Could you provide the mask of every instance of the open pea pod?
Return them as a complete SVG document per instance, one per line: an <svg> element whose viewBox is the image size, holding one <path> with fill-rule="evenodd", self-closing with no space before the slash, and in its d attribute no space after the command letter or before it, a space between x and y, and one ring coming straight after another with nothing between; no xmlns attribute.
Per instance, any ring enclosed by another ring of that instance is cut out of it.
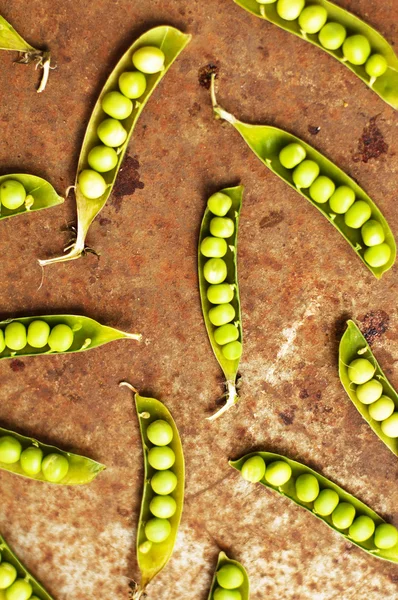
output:
<svg viewBox="0 0 398 600"><path fill-rule="evenodd" d="M210 343L219 364L226 378L227 396L226 403L208 420L214 420L226 411L238 401L236 382L240 358L233 360L229 360L224 357L221 346L215 341L214 334L216 328L209 319L209 311L213 306L207 298L207 290L209 285L204 276L204 266L208 259L201 252L200 248L203 240L209 235L210 221L215 215L206 207L201 225L199 237L198 268L199 287L203 316ZM243 185L220 190L220 192L229 196L232 201L231 208L225 216L233 220L235 226L233 235L228 240L228 250L223 259L227 266L227 276L224 282L234 286L235 293L231 303L235 310L235 318L234 322L239 331L238 341L242 342L242 324L237 267L237 249L238 227L244 189Z"/></svg>
<svg viewBox="0 0 398 600"><path fill-rule="evenodd" d="M4 219L10 217L25 213L52 207L64 203L64 198L58 195L51 184L40 177L28 174L12 174L0 176L0 185L9 180L17 181L23 185L27 194L24 204L15 210L11 210L0 204L0 219Z"/></svg>
<svg viewBox="0 0 398 600"><path fill-rule="evenodd" d="M398 411L398 394L392 386L385 375L374 356L365 338L355 323L351 319L347 323L347 328L341 339L339 347L339 374L340 380L344 388L354 405L376 434L393 453L398 457L398 438L391 438L385 435L381 428L381 422L375 420L370 416L369 411L370 406L359 401L354 388L356 387L350 380L348 376L348 365L354 360L358 358L364 358L369 360L376 369L373 377L377 379L383 386L383 394L393 400L395 407L395 411Z"/></svg>
<svg viewBox="0 0 398 600"><path fill-rule="evenodd" d="M49 74L51 57L49 52L39 50L33 47L24 40L5 18L0 15L0 49L20 52L22 56L18 62L28 64L33 61L44 70L37 92L40 93L45 89Z"/></svg>
<svg viewBox="0 0 398 600"><path fill-rule="evenodd" d="M130 47L117 64L108 79L97 101L88 124L81 151L76 176L75 189L78 221L77 226L77 238L70 251L62 256L46 260L40 260L39 263L43 266L57 262L62 262L79 258L84 251L87 232L92 222L102 209L110 196L131 137L139 117L152 93L172 64L191 39L190 35L184 34L177 29L170 26L158 26L141 35ZM144 46L154 46L161 49L166 57L163 70L158 73L146 75L147 86L139 101L135 101L134 108L130 116L122 122L127 132L127 138L125 142L118 150L118 162L114 169L102 174L107 185L106 190L103 195L96 199L90 199L84 196L78 184L78 176L80 172L88 167L88 153L100 142L97 133L97 129L105 114L101 106L102 98L109 92L118 90L118 81L121 74L132 69L132 56L135 51Z"/></svg>
<svg viewBox="0 0 398 600"><path fill-rule="evenodd" d="M390 228L384 216L374 202L356 182L327 158L301 139L281 129L275 127L262 125L252 125L240 121L217 104L214 89L214 74L212 80L212 97L213 109L216 117L227 121L237 130L254 153L264 165L300 194L309 202L336 228L375 277L379 279L383 273L392 267L396 258L396 243ZM284 167L279 160L279 153L286 146L292 143L300 144L306 150L306 158L316 162L320 169L320 174L329 177L337 186L348 186L355 194L356 199L367 203L371 210L371 219L376 220L382 227L385 238L385 243L390 247L390 257L384 265L379 267L374 267L367 263L364 257L367 248L363 242L361 235L361 229L355 229L345 225L344 214L336 214L332 212L328 202L324 204L318 204L310 197L308 189L299 188L294 184L291 170Z"/></svg>
<svg viewBox="0 0 398 600"><path fill-rule="evenodd" d="M363 542L355 542L348 534L348 530L341 530L334 526L331 516L321 516L314 511L313 503L305 502L301 501L296 494L295 481L300 475L307 474L313 475L317 479L320 490L327 489L333 490L338 494L340 502L346 502L352 504L356 511L356 516L364 515L370 517L377 526L386 522L380 516L365 504L319 473L303 464L276 453L261 451L250 453L235 461L229 461L230 465L240 472L246 460L254 456L259 456L263 459L267 466L269 462L278 461L282 461L291 466L291 475L289 480L284 485L277 487L269 484L263 476L259 483L265 487L269 488L290 499L298 505L306 509L346 539L359 547L363 550L377 557L393 562L398 562L398 543L390 549L380 549L376 547L373 541L373 536L369 539Z"/></svg>
<svg viewBox="0 0 398 600"><path fill-rule="evenodd" d="M353 72L369 87L393 108L398 109L398 59L393 49L384 37L373 28L351 13L327 0L313 0L310 6L321 6L326 9L328 16L327 22L337 22L346 28L348 35L361 34L367 38L372 50L372 54L376 53L382 55L387 63L387 70L377 78L370 77L365 70L365 65L354 65L345 60L341 47L335 50L326 49L319 41L318 33L312 34L305 33L300 27L298 20L290 21L281 18L278 14L276 8L276 3L266 4L261 4L254 0L234 0L234 2L255 16L262 18L299 37L315 45L334 57Z"/></svg>
<svg viewBox="0 0 398 600"><path fill-rule="evenodd" d="M214 574L208 598L208 600L214 600L214 593L217 588L220 587L217 582L217 573L223 566L228 565L232 565L238 568L242 572L243 576L243 582L239 588L233 588L240 592L241 600L249 600L250 594L250 590L249 579L246 571L242 564L235 560L230 559L223 551L219 553L217 565L216 570Z"/></svg>

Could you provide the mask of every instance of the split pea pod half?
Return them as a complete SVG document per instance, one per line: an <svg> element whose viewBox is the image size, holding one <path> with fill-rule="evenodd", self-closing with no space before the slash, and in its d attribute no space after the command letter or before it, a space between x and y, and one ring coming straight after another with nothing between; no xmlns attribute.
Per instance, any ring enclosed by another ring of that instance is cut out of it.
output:
<svg viewBox="0 0 398 600"><path fill-rule="evenodd" d="M370 26L357 17L342 8L327 0L312 0L309 5L303 0L233 0L240 6L249 12L272 23L293 34L317 46L336 58L341 63L345 65L388 104L398 110L398 59L392 47L383 36Z"/></svg>
<svg viewBox="0 0 398 600"><path fill-rule="evenodd" d="M365 338L358 327L353 321L349 320L347 324L347 328L341 339L339 347L339 377L344 388L354 405L376 434L393 453L398 457L398 394L389 382L374 356Z"/></svg>
<svg viewBox="0 0 398 600"><path fill-rule="evenodd" d="M28 174L12 174L0 176L0 219L3 219L25 213L52 207L63 203L65 199L58 195L50 183L39 177Z"/></svg>
<svg viewBox="0 0 398 600"><path fill-rule="evenodd" d="M136 409L139 421L144 457L144 483L140 514L137 531L137 559L142 578L133 593L133 600L137 600L144 595L146 587L151 581L165 566L171 557L176 539L183 509L185 472L183 450L178 430L170 413L163 403L155 399L143 397L127 382L122 382L120 386L126 386L134 392Z"/></svg>
<svg viewBox="0 0 398 600"><path fill-rule="evenodd" d="M37 92L39 93L45 90L49 74L51 58L50 52L37 49L33 47L24 40L5 18L0 15L0 50L18 51L21 57L17 62L24 64L28 64L32 62L36 62L36 65L43 69L43 73Z"/></svg>
<svg viewBox="0 0 398 600"><path fill-rule="evenodd" d="M228 462L232 467L239 471L244 479L252 483L259 483L289 498L294 502L307 510L345 538L365 551L377 557L393 562L398 563L398 530L392 525L387 523L375 512L365 504L319 473L301 463L275 453L259 451L248 454L237 460Z"/></svg>
<svg viewBox="0 0 398 600"><path fill-rule="evenodd" d="M222 189L209 198L200 229L198 259L198 268L199 288L204 321L213 351L226 378L227 395L226 404L208 420L213 420L217 418L237 402L236 382L242 347L242 325L237 270L237 241L239 218L242 204L243 186Z"/></svg>
<svg viewBox="0 0 398 600"><path fill-rule="evenodd" d="M192 38L171 26L159 26L148 31L137 39L119 61L109 77L97 101L88 124L79 159L76 177L75 190L77 209L77 237L70 251L62 256L51 259L38 261L42 266L79 258L84 250L87 233L92 222L105 205L111 193L131 137L139 117L152 93L175 60Z"/></svg>
<svg viewBox="0 0 398 600"><path fill-rule="evenodd" d="M212 582L208 600L249 600L249 579L246 570L238 561L230 559L224 552L220 552L215 573Z"/></svg>
<svg viewBox="0 0 398 600"><path fill-rule="evenodd" d="M213 109L216 117L227 121L237 130L254 153L269 169L300 194L321 212L326 219L336 228L375 277L379 279L394 264L396 256L396 243L388 223L374 202L356 182L328 159L304 141L285 131L272 126L252 125L240 121L217 104L214 88L215 77L213 74L211 90Z"/></svg>

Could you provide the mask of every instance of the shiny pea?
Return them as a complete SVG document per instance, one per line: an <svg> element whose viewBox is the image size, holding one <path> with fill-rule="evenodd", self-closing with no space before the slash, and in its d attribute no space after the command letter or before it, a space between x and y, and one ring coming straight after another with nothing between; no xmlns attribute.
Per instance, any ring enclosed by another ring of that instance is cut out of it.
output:
<svg viewBox="0 0 398 600"><path fill-rule="evenodd" d="M21 350L26 347L27 341L26 330L25 326L21 323L17 322L12 322L6 326L5 331L5 340L6 346L10 349L16 351Z"/></svg>
<svg viewBox="0 0 398 600"><path fill-rule="evenodd" d="M370 247L375 246L384 242L385 238L385 234L382 226L377 220L371 219L362 226L361 231L362 238L366 246Z"/></svg>
<svg viewBox="0 0 398 600"><path fill-rule="evenodd" d="M6 600L29 600L31 597L33 591L32 587L29 582L24 579L18 579L5 591Z"/></svg>
<svg viewBox="0 0 398 600"><path fill-rule="evenodd" d="M329 202L331 210L335 213L340 214L345 214L355 201L355 194L353 190L347 186L339 186L336 190L331 197Z"/></svg>
<svg viewBox="0 0 398 600"><path fill-rule="evenodd" d="M230 284L226 283L221 283L223 284L211 285L209 286L206 292L208 300L213 304L218 304L229 303L233 299L234 295L234 286Z"/></svg>
<svg viewBox="0 0 398 600"><path fill-rule="evenodd" d="M20 442L15 438L11 436L7 435L0 438L0 462L7 464L14 464L18 462L20 458L22 450L22 446Z"/></svg>
<svg viewBox="0 0 398 600"><path fill-rule="evenodd" d="M149 507L150 511L154 516L159 518L166 519L171 517L175 514L177 507L176 502L172 496L165 495L167 496L154 496L151 501Z"/></svg>
<svg viewBox="0 0 398 600"><path fill-rule="evenodd" d="M151 479L151 486L156 495L169 495L173 492L177 485L177 477L172 471L168 470L162 471L157 471Z"/></svg>
<svg viewBox="0 0 398 600"><path fill-rule="evenodd" d="M137 99L142 96L146 89L147 82L144 74L138 71L132 72L125 72L121 74L118 81L119 85L119 88L123 95L130 99Z"/></svg>
<svg viewBox="0 0 398 600"><path fill-rule="evenodd" d="M127 132L123 126L118 120L111 118L106 119L100 123L97 129L97 134L102 143L110 147L118 147L124 144L127 138Z"/></svg>
<svg viewBox="0 0 398 600"><path fill-rule="evenodd" d="M0 201L2 205L6 208L10 210L15 210L24 204L26 197L26 191L23 185L19 181L13 180L5 180L0 186Z"/></svg>
<svg viewBox="0 0 398 600"><path fill-rule="evenodd" d="M243 348L241 342L237 341L233 341L226 344L222 346L221 351L224 357L228 360L237 360L241 356Z"/></svg>
<svg viewBox="0 0 398 600"><path fill-rule="evenodd" d="M150 74L158 73L163 70L164 66L165 56L163 52L159 48L152 46L145 46L135 51L132 58L132 62L136 68L143 73Z"/></svg>
<svg viewBox="0 0 398 600"><path fill-rule="evenodd" d="M390 398L384 395L382 395L376 402L370 405L368 410L370 417L376 421L383 421L389 418L393 413L395 409L394 401Z"/></svg>
<svg viewBox="0 0 398 600"><path fill-rule="evenodd" d="M239 337L239 331L237 327L233 324L226 324L214 330L214 338L217 344L224 345L237 340Z"/></svg>
<svg viewBox="0 0 398 600"><path fill-rule="evenodd" d="M171 425L167 422L161 419L154 421L147 427L146 434L150 442L156 446L167 446L173 440L174 434Z"/></svg>
<svg viewBox="0 0 398 600"><path fill-rule="evenodd" d="M227 303L225 304L216 305L208 311L208 316L211 323L216 326L221 326L232 321L235 316L235 309L231 304Z"/></svg>
<svg viewBox="0 0 398 600"><path fill-rule="evenodd" d="M316 499L319 494L319 485L318 481L314 475L310 474L301 474L296 480L295 484L296 494L299 500L303 502L312 502Z"/></svg>
<svg viewBox="0 0 398 600"><path fill-rule="evenodd" d="M48 342L48 338L50 333L50 326L45 321L39 320L35 320L30 323L28 327L27 334L27 342L31 347L36 348L42 348L46 346Z"/></svg>
<svg viewBox="0 0 398 600"><path fill-rule="evenodd" d="M14 566L7 562L2 562L0 565L0 589L2 590L8 588L12 585L15 580L17 576L17 572Z"/></svg>
<svg viewBox="0 0 398 600"><path fill-rule="evenodd" d="M217 284L221 283L226 279L227 275L227 267L225 262L220 258L211 258L205 263L203 271L204 277L208 283L213 284Z"/></svg>
<svg viewBox="0 0 398 600"><path fill-rule="evenodd" d="M325 176L318 176L315 180L311 185L309 191L310 197L316 202L320 204L326 203L335 191L335 185L333 181L329 178Z"/></svg>
<svg viewBox="0 0 398 600"><path fill-rule="evenodd" d="M314 512L322 516L329 516L334 510L337 506L339 502L339 497L336 491L329 489L323 489L319 494L314 503Z"/></svg>
<svg viewBox="0 0 398 600"><path fill-rule="evenodd" d="M107 185L104 179L100 174L93 170L86 169L81 172L78 177L78 185L83 195L84 196L89 199L96 199L102 196L105 192Z"/></svg>
<svg viewBox="0 0 398 600"><path fill-rule="evenodd" d="M208 199L207 204L208 209L214 214L219 217L223 217L227 214L230 209L232 205L232 200L228 195L221 192L216 192Z"/></svg>
<svg viewBox="0 0 398 600"><path fill-rule="evenodd" d="M219 587L217 587L214 592L212 600L242 600L242 596L239 590L235 589L234 590L230 590Z"/></svg>
<svg viewBox="0 0 398 600"><path fill-rule="evenodd" d="M373 376L375 372L375 368L369 360L363 358L359 358L351 362L348 367L348 379L355 384L360 385L365 383L370 380Z"/></svg>
<svg viewBox="0 0 398 600"><path fill-rule="evenodd" d="M306 151L303 146L297 143L291 143L284 147L279 154L279 158L280 162L285 168L290 169L294 168L304 160L306 156Z"/></svg>
<svg viewBox="0 0 398 600"><path fill-rule="evenodd" d="M223 257L227 252L228 247L225 239L218 237L210 237L210 236L203 239L200 248L201 253L206 257L219 258Z"/></svg>
<svg viewBox="0 0 398 600"><path fill-rule="evenodd" d="M376 379L371 379L365 383L360 385L356 389L356 395L358 399L361 403L369 405L378 400L381 396L383 391L383 387L381 383Z"/></svg>
<svg viewBox="0 0 398 600"><path fill-rule="evenodd" d="M278 0L276 10L279 16L283 19L288 21L292 21L296 20L299 16L305 5L305 0Z"/></svg>
<svg viewBox="0 0 398 600"><path fill-rule="evenodd" d="M394 412L392 415L385 420L381 422L381 428L383 433L388 437L393 439L398 438L398 412Z"/></svg>
<svg viewBox="0 0 398 600"><path fill-rule="evenodd" d="M34 476L40 473L43 457L43 451L39 448L35 446L30 446L24 450L21 454L20 459L20 464L22 469L27 475Z"/></svg>
<svg viewBox="0 0 398 600"><path fill-rule="evenodd" d="M391 256L391 249L389 245L385 243L382 243L366 249L364 256L365 261L372 267L380 267L386 264L389 260Z"/></svg>
<svg viewBox="0 0 398 600"><path fill-rule="evenodd" d="M312 5L303 9L299 16L299 26L305 33L312 34L318 33L326 23L328 14L326 9L322 6L316 5Z"/></svg>
<svg viewBox="0 0 398 600"><path fill-rule="evenodd" d="M148 455L148 462L154 469L159 470L165 470L171 468L175 462L175 453L170 447L166 446L161 447L155 446L149 450Z"/></svg>
<svg viewBox="0 0 398 600"><path fill-rule="evenodd" d="M153 518L148 521L145 526L145 534L148 540L154 543L160 543L166 540L169 536L171 532L171 526L169 521L166 519Z"/></svg>
<svg viewBox="0 0 398 600"><path fill-rule="evenodd" d="M153 544L151 541L147 540L146 541L141 544L140 543L139 549L138 547L140 553L144 554L148 554L151 551Z"/></svg>
<svg viewBox="0 0 398 600"><path fill-rule="evenodd" d="M382 549L388 549L394 547L398 542L398 533L397 528L390 524L384 523L377 526L375 530L374 541L377 548Z"/></svg>
<svg viewBox="0 0 398 600"><path fill-rule="evenodd" d="M234 232L235 228L234 222L232 219L225 217L214 217L210 222L210 233L214 236L220 238L228 238L232 236Z"/></svg>
<svg viewBox="0 0 398 600"><path fill-rule="evenodd" d="M365 64L365 68L366 72L370 77L375 78L379 77L385 73L388 67L387 61L383 55L376 53L369 57Z"/></svg>
<svg viewBox="0 0 398 600"><path fill-rule="evenodd" d="M293 172L293 181L298 189L305 188L303 189L309 188L318 176L320 170L318 164L311 160L305 160L295 168Z"/></svg>
<svg viewBox="0 0 398 600"><path fill-rule="evenodd" d="M6 346L4 335L4 332L1 328L0 330L0 353L1 353L5 350Z"/></svg>
<svg viewBox="0 0 398 600"><path fill-rule="evenodd" d="M104 145L98 145L91 149L88 155L88 162L90 167L99 173L108 172L114 169L118 162L118 155L114 149Z"/></svg>
<svg viewBox="0 0 398 600"><path fill-rule="evenodd" d="M271 485L277 487L284 485L290 480L292 474L292 470L289 464L284 461L278 461L280 460L269 463L267 467L265 475L265 480Z"/></svg>
<svg viewBox="0 0 398 600"><path fill-rule="evenodd" d="M48 340L48 344L52 351L59 352L65 352L70 349L73 343L74 337L73 331L68 325L64 324L57 324L51 331Z"/></svg>
<svg viewBox="0 0 398 600"><path fill-rule="evenodd" d="M265 462L261 456L257 455L253 456L246 460L241 469L241 474L244 479L252 483L257 483L263 478L266 471L266 466Z"/></svg>
<svg viewBox="0 0 398 600"><path fill-rule="evenodd" d="M346 213L344 220L346 225L352 228L357 229L361 228L364 223L370 218L371 214L371 208L366 202L362 201L356 201L349 209Z"/></svg>
<svg viewBox="0 0 398 600"><path fill-rule="evenodd" d="M119 120L123 120L129 117L133 110L133 104L130 99L126 97L121 93L116 91L112 91L105 94L102 99L101 104L102 109L106 114L115 119Z"/></svg>
<svg viewBox="0 0 398 600"><path fill-rule="evenodd" d="M57 483L66 477L69 470L69 462L67 458L60 454L55 453L51 453L44 458L42 462L42 471L44 478L48 481L53 483Z"/></svg>
<svg viewBox="0 0 398 600"><path fill-rule="evenodd" d="M370 44L368 40L365 36L359 34L348 37L344 42L342 50L345 58L352 64L356 65L360 65L364 64L367 60L371 52L371 48Z"/></svg>
<svg viewBox="0 0 398 600"><path fill-rule="evenodd" d="M229 590L235 589L240 587L244 580L244 576L242 570L234 564L225 564L220 568L216 574L216 578L219 585L223 588Z"/></svg>
<svg viewBox="0 0 398 600"><path fill-rule="evenodd" d="M370 517L365 515L361 515L354 520L352 524L349 528L349 537L356 542L363 542L369 539L373 534L375 530L375 525L374 521Z"/></svg>
<svg viewBox="0 0 398 600"><path fill-rule="evenodd" d="M336 528L341 530L348 529L351 525L355 517L356 510L352 504L345 502L341 502L335 509L332 514L332 520L333 524Z"/></svg>
<svg viewBox="0 0 398 600"><path fill-rule="evenodd" d="M339 23L333 22L329 22L324 25L319 34L319 41L323 47L329 50L335 50L341 47L346 37L346 30L344 26Z"/></svg>

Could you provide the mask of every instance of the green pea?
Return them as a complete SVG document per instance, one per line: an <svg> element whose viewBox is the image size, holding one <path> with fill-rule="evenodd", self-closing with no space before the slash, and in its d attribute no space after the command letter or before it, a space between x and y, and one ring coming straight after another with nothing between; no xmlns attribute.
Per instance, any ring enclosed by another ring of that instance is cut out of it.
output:
<svg viewBox="0 0 398 600"><path fill-rule="evenodd" d="M319 41L323 47L329 50L335 50L341 47L346 37L346 30L344 26L339 23L333 22L329 22L324 25L319 34Z"/></svg>
<svg viewBox="0 0 398 600"><path fill-rule="evenodd" d="M141 544L140 545L138 549L142 554L146 554L150 552L152 548L153 544L148 540L147 540Z"/></svg>
<svg viewBox="0 0 398 600"><path fill-rule="evenodd" d="M389 418L393 413L395 409L394 401L390 398L384 395L382 395L379 400L374 403L370 405L368 410L370 417L376 421L383 421Z"/></svg>
<svg viewBox="0 0 398 600"><path fill-rule="evenodd" d="M370 56L366 62L365 67L366 72L370 77L375 78L379 77L385 73L388 67L387 60L380 54L374 54Z"/></svg>
<svg viewBox="0 0 398 600"><path fill-rule="evenodd" d="M154 518L148 521L145 526L145 534L148 540L154 543L160 543L166 540L169 536L171 532L171 526L169 521L165 519Z"/></svg>
<svg viewBox="0 0 398 600"><path fill-rule="evenodd" d="M312 34L318 33L326 23L328 14L326 9L322 6L316 5L312 5L314 6L309 6L303 9L299 17L299 26L305 33Z"/></svg>
<svg viewBox="0 0 398 600"><path fill-rule="evenodd" d="M155 494L161 495L163 496L171 494L177 486L177 477L172 471L168 470L159 471L154 474L151 480L151 486Z"/></svg>
<svg viewBox="0 0 398 600"><path fill-rule="evenodd" d="M69 470L69 462L67 458L60 454L53 453L48 455L43 459L42 464L42 471L44 478L48 481L53 483L57 483L66 477Z"/></svg>
<svg viewBox="0 0 398 600"><path fill-rule="evenodd" d="M1 353L5 350L6 346L4 335L4 332L1 328L0 330L0 353Z"/></svg>
<svg viewBox="0 0 398 600"><path fill-rule="evenodd" d="M360 385L356 389L356 395L358 399L361 403L369 405L377 401L381 396L383 391L383 387L379 380L371 379L365 383Z"/></svg>
<svg viewBox="0 0 398 600"><path fill-rule="evenodd" d="M0 462L7 464L14 464L18 462L20 458L22 450L22 446L20 442L15 438L7 435L0 438Z"/></svg>
<svg viewBox="0 0 398 600"><path fill-rule="evenodd" d="M0 589L2 590L10 587L15 580L17 576L17 572L14 566L7 562L0 563Z"/></svg>
<svg viewBox="0 0 398 600"><path fill-rule="evenodd" d="M384 523L377 526L375 532L374 538L374 542L377 548L382 549L388 549L394 547L398 542L398 533L397 528L390 524Z"/></svg>
<svg viewBox="0 0 398 600"><path fill-rule="evenodd" d="M164 470L168 469L174 465L175 461L175 453L171 448L167 446L159 447L155 446L149 450L148 455L148 462L154 469L159 470Z"/></svg>
<svg viewBox="0 0 398 600"><path fill-rule="evenodd" d="M239 337L239 331L237 327L233 324L227 324L217 328L214 332L214 338L217 344L224 345L237 340Z"/></svg>
<svg viewBox="0 0 398 600"><path fill-rule="evenodd" d="M26 191L23 185L19 181L13 180L5 180L0 186L0 201L2 205L6 208L10 210L15 210L24 204L26 197Z"/></svg>
<svg viewBox="0 0 398 600"><path fill-rule="evenodd" d="M33 589L29 582L23 579L18 579L5 591L6 600L29 600L31 597Z"/></svg>
<svg viewBox="0 0 398 600"><path fill-rule="evenodd" d="M398 412L394 412L392 415L385 420L381 422L381 427L382 431L387 437L392 438L398 438Z"/></svg>
<svg viewBox="0 0 398 600"><path fill-rule="evenodd" d="M220 238L216 237L205 237L202 242L200 249L202 254L206 257L220 258L224 256L227 252L228 247L225 239Z"/></svg>
<svg viewBox="0 0 398 600"><path fill-rule="evenodd" d="M42 462L43 456L43 451L39 448L35 446L30 446L24 450L21 454L20 459L20 464L22 469L27 475L34 476L40 473L41 469Z"/></svg>
<svg viewBox="0 0 398 600"><path fill-rule="evenodd" d="M375 368L369 360L360 358L351 362L348 367L348 379L355 384L360 385L365 383L370 380L373 376L375 372Z"/></svg>
<svg viewBox="0 0 398 600"><path fill-rule="evenodd" d="M132 72L125 72L121 74L118 81L119 85L119 88L123 95L130 99L136 99L142 96L146 89L147 82L144 74L138 71Z"/></svg>
<svg viewBox="0 0 398 600"><path fill-rule="evenodd" d="M223 217L227 214L230 209L232 205L232 200L228 195L221 192L216 192L208 199L207 204L208 209L214 214L219 217Z"/></svg>
<svg viewBox="0 0 398 600"><path fill-rule="evenodd" d="M371 214L371 209L369 205L364 201L356 201L349 209L346 213L344 220L346 225L352 228L357 229L361 228L364 223L370 218Z"/></svg>
<svg viewBox="0 0 398 600"><path fill-rule="evenodd" d="M9 349L17 351L21 350L25 347L27 343L26 330L25 326L21 323L17 322L12 322L6 326L5 331L5 341L6 345Z"/></svg>
<svg viewBox="0 0 398 600"><path fill-rule="evenodd" d="M146 433L148 438L150 442L156 446L167 446L172 441L174 436L172 428L169 423L160 419L152 422L147 428Z"/></svg>
<svg viewBox="0 0 398 600"><path fill-rule="evenodd" d="M293 172L293 181L298 189L305 188L309 188L318 176L320 170L318 164L311 160L305 160L295 168Z"/></svg>
<svg viewBox="0 0 398 600"><path fill-rule="evenodd" d="M335 185L333 181L329 178L325 176L318 176L315 180L310 187L309 192L311 198L316 202L320 204L326 203L335 191Z"/></svg>
<svg viewBox="0 0 398 600"><path fill-rule="evenodd" d="M382 226L377 220L371 219L362 226L361 231L362 238L365 244L370 247L378 245L384 242L385 238L385 234Z"/></svg>
<svg viewBox="0 0 398 600"><path fill-rule="evenodd" d="M211 258L206 262L204 266L203 273L204 277L208 283L213 284L217 284L221 283L226 279L227 275L227 267L225 262L220 258Z"/></svg>
<svg viewBox="0 0 398 600"><path fill-rule="evenodd" d="M27 342L31 347L36 348L42 348L47 345L50 332L50 326L44 321L39 320L35 320L30 323L28 327L27 334Z"/></svg>
<svg viewBox="0 0 398 600"><path fill-rule="evenodd" d="M355 201L355 194L353 190L347 186L339 186L336 190L331 197L329 202L331 210L335 213L340 214L346 213Z"/></svg>
<svg viewBox="0 0 398 600"><path fill-rule="evenodd" d="M266 464L261 456L255 455L246 460L241 469L241 474L244 479L252 483L256 483L260 481L264 476L266 469Z"/></svg>
<svg viewBox="0 0 398 600"><path fill-rule="evenodd" d="M328 516L332 513L339 503L339 497L336 491L329 489L323 489L319 494L314 503L314 512L322 516Z"/></svg>
<svg viewBox="0 0 398 600"><path fill-rule="evenodd" d="M235 228L234 222L232 219L225 217L214 217L210 222L210 232L213 236L221 238L228 238L232 236L234 232Z"/></svg>
<svg viewBox="0 0 398 600"><path fill-rule="evenodd" d="M159 48L152 46L147 46L139 49L133 54L132 61L134 65L137 69L143 73L150 74L158 73L163 70L164 66L165 56L163 52Z"/></svg>
<svg viewBox="0 0 398 600"><path fill-rule="evenodd" d="M319 485L318 481L314 475L310 474L301 474L296 480L295 484L296 494L299 500L303 502L312 502L316 499L319 494Z"/></svg>
<svg viewBox="0 0 398 600"><path fill-rule="evenodd" d="M356 511L353 505L346 502L341 502L335 509L332 514L332 520L333 524L336 528L341 530L348 529L351 525L354 519Z"/></svg>
<svg viewBox="0 0 398 600"><path fill-rule="evenodd" d="M88 162L90 167L96 171L100 173L106 172L110 171L115 168L118 162L118 156L115 150L107 146L102 145L98 145L91 149L88 155Z"/></svg>
<svg viewBox="0 0 398 600"><path fill-rule="evenodd" d="M365 36L358 34L360 35L354 35L349 37L344 41L342 50L345 58L352 64L356 65L360 65L364 64L367 60L369 56L371 51L371 47L368 40Z"/></svg>
<svg viewBox="0 0 398 600"><path fill-rule="evenodd" d="M101 106L104 112L111 117L118 120L123 120L129 117L133 110L133 104L130 99L129 99L119 92L113 91L105 94L101 102Z"/></svg>
<svg viewBox="0 0 398 600"><path fill-rule="evenodd" d="M52 328L52 329L48 339L48 344L52 351L59 352L65 352L73 345L74 335L72 329L67 325L63 324L59 324Z"/></svg>
<svg viewBox="0 0 398 600"><path fill-rule="evenodd" d="M123 126L119 121L115 119L110 118L106 119L100 123L97 129L97 134L102 143L110 147L118 147L123 145L127 138L127 132Z"/></svg>
<svg viewBox="0 0 398 600"><path fill-rule="evenodd" d="M225 564L220 568L216 574L216 578L218 583L221 587L225 589L230 590L238 588L243 584L244 578L243 572L240 568L233 564Z"/></svg>
<svg viewBox="0 0 398 600"><path fill-rule="evenodd" d="M241 342L237 341L233 341L222 346L222 347L221 351L224 357L228 360L237 360L241 356L243 348Z"/></svg>
<svg viewBox="0 0 398 600"><path fill-rule="evenodd" d="M375 525L374 521L370 517L365 515L361 515L355 519L349 529L349 537L353 539L356 542L363 542L369 539L373 534L375 530Z"/></svg>
<svg viewBox="0 0 398 600"><path fill-rule="evenodd" d="M280 487L287 483L290 479L292 474L292 470L289 464L283 461L274 461L269 464L266 471L265 476L265 480L271 485L275 487Z"/></svg>
<svg viewBox="0 0 398 600"><path fill-rule="evenodd" d="M292 21L296 20L299 16L305 5L305 0L278 0L276 10L279 16L283 19L288 21Z"/></svg>
<svg viewBox="0 0 398 600"><path fill-rule="evenodd" d="M84 196L89 199L96 199L102 196L105 192L107 185L104 179L100 174L93 170L86 169L81 172L78 177L78 185L83 195Z"/></svg>
<svg viewBox="0 0 398 600"><path fill-rule="evenodd" d="M214 592L213 596L213 600L242 600L242 596L239 590L229 590L221 588L222 587L217 587Z"/></svg>
<svg viewBox="0 0 398 600"><path fill-rule="evenodd" d="M391 249L389 245L385 243L383 243L371 247L366 249L364 256L365 261L372 267L380 267L386 264L389 260L391 256Z"/></svg>
<svg viewBox="0 0 398 600"><path fill-rule="evenodd" d="M284 147L281 151L279 157L280 162L285 168L290 169L294 168L304 160L306 156L306 151L303 146L297 143L291 143Z"/></svg>
<svg viewBox="0 0 398 600"><path fill-rule="evenodd" d="M149 508L151 512L154 516L159 518L166 519L171 517L175 514L177 507L176 502L173 497L167 495L165 496L154 496L150 503Z"/></svg>
<svg viewBox="0 0 398 600"><path fill-rule="evenodd" d="M208 315L210 321L213 325L217 326L221 326L232 321L235 316L235 309L231 304L227 303L228 304L223 304L217 305L209 310Z"/></svg>
<svg viewBox="0 0 398 600"><path fill-rule="evenodd" d="M222 284L210 285L207 290L207 297L209 301L213 304L218 304L229 303L233 299L234 295L234 286L230 284L224 283Z"/></svg>

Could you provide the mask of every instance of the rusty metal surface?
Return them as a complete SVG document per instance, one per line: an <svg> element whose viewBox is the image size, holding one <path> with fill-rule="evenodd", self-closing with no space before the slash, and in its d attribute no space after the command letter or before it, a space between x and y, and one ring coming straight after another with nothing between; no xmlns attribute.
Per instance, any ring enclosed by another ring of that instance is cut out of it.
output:
<svg viewBox="0 0 398 600"><path fill-rule="evenodd" d="M24 480L0 471L0 531L57 600L128 600L128 578L138 576L134 555L135 526L139 509L143 470L138 427L129 393L117 384L126 378L143 391L166 402L181 430L187 465L186 505L175 552L170 563L148 589L149 600L206 600L219 547L244 563L250 575L253 600L391 600L398 597L398 568L356 549L304 511L272 493L243 482L225 461L257 447L281 452L313 466L398 525L397 460L367 426L344 393L337 376L337 345L345 317L363 320L369 312L384 311L389 329L374 340L373 351L393 384L398 385L397 267L379 282L367 271L336 231L311 206L263 167L231 127L213 120L208 92L198 84L199 70L214 61L220 65L219 100L241 119L278 125L305 139L353 176L380 206L397 233L398 116L343 66L319 50L273 26L255 19L228 0L110 1L0 0L0 11L34 46L48 43L58 65L44 94L34 94L35 69L12 64L13 54L0 52L0 173L18 170L45 176L61 192L73 182L80 146L91 108L113 64L139 33L154 24L171 23L195 35L192 41L152 97L137 126L118 188L90 230L88 241L102 255L48 268L40 290L41 273L35 259L56 255L68 238L60 229L75 216L73 197L61 207L1 222L0 315L80 312L114 326L144 333L144 344L122 341L79 355L57 356L0 362L0 424L102 461L109 468L89 486L68 489ZM212 426L205 420L221 390L221 375L206 338L197 291L196 238L207 194L240 181L246 186L239 237L239 267L245 338L240 404ZM381 31L391 43L398 42L396 1L339 0ZM360 155L376 121L386 151L364 163Z"/></svg>

